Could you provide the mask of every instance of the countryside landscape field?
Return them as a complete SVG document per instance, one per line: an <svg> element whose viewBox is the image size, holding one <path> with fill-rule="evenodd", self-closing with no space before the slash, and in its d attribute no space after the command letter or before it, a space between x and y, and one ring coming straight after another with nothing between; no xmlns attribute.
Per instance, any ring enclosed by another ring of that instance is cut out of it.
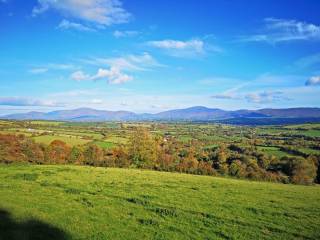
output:
<svg viewBox="0 0 320 240"><path fill-rule="evenodd" d="M320 35L320 0L216 0L212 1L198 0L0 0L0 240L194 240L238 239L245 240L271 239L288 240L320 240Z"/></svg>
<svg viewBox="0 0 320 240"><path fill-rule="evenodd" d="M320 190L318 184L311 186L288 185L283 183L313 184L319 182L319 141L320 135L319 124L310 124L271 126L244 126L196 123L152 122L96 122L21 121L1 120L0 137L0 162L7 164L0 167L0 207L2 211L1 235L6 239L75 239L122 239L129 235L131 239L253 239L258 236L259 239L316 239L320 236L318 231ZM36 221L35 227L31 224L29 230L22 228L16 232L5 219L19 223L25 221ZM156 148L156 156L152 161L153 149L149 147L151 138L160 144ZM114 168L114 167L139 168L178 172L179 173L162 173L158 171ZM287 172L286 168L298 159L306 161ZM72 153L76 148L84 156L74 159ZM143 148L133 150L134 142L139 142ZM34 150L38 143L44 154ZM214 176L197 176L193 174L210 175ZM94 146L92 153L87 151ZM34 232L33 228L43 230ZM149 138L142 137L147 133Z"/></svg>

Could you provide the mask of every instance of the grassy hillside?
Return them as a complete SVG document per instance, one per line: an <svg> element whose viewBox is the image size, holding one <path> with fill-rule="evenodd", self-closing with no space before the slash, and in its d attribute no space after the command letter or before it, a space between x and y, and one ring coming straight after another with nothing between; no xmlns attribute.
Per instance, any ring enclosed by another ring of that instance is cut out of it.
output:
<svg viewBox="0 0 320 240"><path fill-rule="evenodd" d="M202 239L319 239L320 205L320 186L301 186L254 182L210 177L149 171L99 168L70 166L13 166L0 165L0 239L27 239L28 234L37 239Z"/></svg>

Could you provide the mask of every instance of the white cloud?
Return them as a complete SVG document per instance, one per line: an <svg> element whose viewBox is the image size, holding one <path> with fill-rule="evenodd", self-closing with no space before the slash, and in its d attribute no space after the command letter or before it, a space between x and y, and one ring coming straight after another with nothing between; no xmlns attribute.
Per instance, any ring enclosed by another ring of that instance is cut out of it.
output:
<svg viewBox="0 0 320 240"><path fill-rule="evenodd" d="M90 75L86 74L82 71L77 71L71 74L71 79L78 81L90 80L91 76L90 78Z"/></svg>
<svg viewBox="0 0 320 240"><path fill-rule="evenodd" d="M95 31L95 30L89 27L85 26L82 24L68 21L68 20L65 19L61 21L57 28L59 29L66 30L73 29L79 31Z"/></svg>
<svg viewBox="0 0 320 240"><path fill-rule="evenodd" d="M130 71L146 71L154 67L163 67L163 65L159 64L149 53L145 52L145 53L138 55L132 55L134 54L127 55L123 57L111 58L97 58L86 60L84 61L87 63L99 66L103 66L108 65L106 66L116 67L123 70Z"/></svg>
<svg viewBox="0 0 320 240"><path fill-rule="evenodd" d="M305 85L308 86L320 86L320 76L314 76L312 77L306 81Z"/></svg>
<svg viewBox="0 0 320 240"><path fill-rule="evenodd" d="M106 69L100 68L95 75L88 75L81 71L74 72L71 76L71 79L78 81L94 81L98 80L105 79L111 84L119 84L127 82L132 80L134 78L120 71L122 70L116 67L111 67L110 69Z"/></svg>
<svg viewBox="0 0 320 240"><path fill-rule="evenodd" d="M63 16L70 17L100 26L109 26L114 24L127 23L131 17L131 14L124 9L120 0L38 0L38 5L33 8L33 16L36 16L45 12L51 9L60 12Z"/></svg>
<svg viewBox="0 0 320 240"><path fill-rule="evenodd" d="M48 70L48 68L34 68L28 71L31 73L34 74L39 74L46 73Z"/></svg>
<svg viewBox="0 0 320 240"><path fill-rule="evenodd" d="M121 31L117 30L113 32L113 36L116 38L120 38L133 37L137 36L141 33L137 31Z"/></svg>
<svg viewBox="0 0 320 240"><path fill-rule="evenodd" d="M160 41L151 41L147 43L152 46L157 48L170 49L177 49L182 50L191 49L197 52L203 52L204 50L204 42L201 40L192 40L186 41L168 40L164 40Z"/></svg>
<svg viewBox="0 0 320 240"><path fill-rule="evenodd" d="M311 23L303 22L296 20L271 18L267 18L263 20L265 24L263 33L258 34L249 36L241 37L239 41L254 42L264 42L273 43L293 41L312 40L320 40L320 26Z"/></svg>
<svg viewBox="0 0 320 240"><path fill-rule="evenodd" d="M96 74L92 75L87 74L82 71L76 71L71 75L71 79L79 81L89 80L93 81L96 80L105 79L111 84L119 84L127 82L133 80L134 78L130 73L140 71L147 71L155 67L160 67L164 66L160 64L148 53L144 53L140 55L128 55L123 57L113 58L95 58L87 60L81 60L88 64L94 65L99 67Z"/></svg>
<svg viewBox="0 0 320 240"><path fill-rule="evenodd" d="M221 48L209 42L210 37L206 36L202 38L196 38L189 40L184 41L168 39L156 41L149 41L144 45L151 47L163 50L166 54L176 57L196 57L203 56L208 53L210 52L214 52L219 53L223 51Z"/></svg>
<svg viewBox="0 0 320 240"><path fill-rule="evenodd" d="M26 98L18 97L0 97L0 105L7 106L36 106L55 107L59 107L64 105L60 103L60 104L54 101L46 100L38 100Z"/></svg>
<svg viewBox="0 0 320 240"><path fill-rule="evenodd" d="M111 84L119 84L127 82L132 80L134 78L122 72L121 71L119 68L115 67L111 67L110 69L99 69L96 75L92 76L91 78L92 80L107 79L107 81Z"/></svg>
<svg viewBox="0 0 320 240"><path fill-rule="evenodd" d="M203 55L206 51L205 41L198 39L194 39L186 41L174 40L166 39L168 40L155 41L151 41L147 42L147 45L156 48L165 50L167 53L173 56L178 57L184 57L188 56Z"/></svg>

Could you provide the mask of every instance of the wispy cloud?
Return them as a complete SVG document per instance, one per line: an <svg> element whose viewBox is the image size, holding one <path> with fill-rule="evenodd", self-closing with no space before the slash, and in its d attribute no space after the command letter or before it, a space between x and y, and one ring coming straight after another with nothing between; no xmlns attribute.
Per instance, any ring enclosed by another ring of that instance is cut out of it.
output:
<svg viewBox="0 0 320 240"><path fill-rule="evenodd" d="M218 99L230 99L228 100L241 99L242 97L240 93L239 95L239 90L246 84L244 83L229 89L221 93L215 94L211 96L211 98Z"/></svg>
<svg viewBox="0 0 320 240"><path fill-rule="evenodd" d="M215 94L211 96L211 98L218 99L239 99L239 98L236 93L232 92L224 92L226 93Z"/></svg>
<svg viewBox="0 0 320 240"><path fill-rule="evenodd" d="M257 92L249 93L245 95L245 99L249 102L258 103L269 103L281 100L289 100L289 98L285 97L283 92L279 91L265 91L261 92Z"/></svg>
<svg viewBox="0 0 320 240"><path fill-rule="evenodd" d="M168 54L177 57L191 57L195 56L204 55L206 52L211 51L219 52L222 50L221 49L208 44L208 43L201 39L193 39L185 41L168 39L164 39L166 40L152 41L147 41L146 45L151 47L163 50Z"/></svg>
<svg viewBox="0 0 320 240"><path fill-rule="evenodd" d="M249 42L265 42L274 44L274 43L294 41L320 40L320 26L314 24L291 19L266 18L264 20L265 25L263 30L261 33L247 36L240 37L240 41Z"/></svg>
<svg viewBox="0 0 320 240"><path fill-rule="evenodd" d="M148 42L149 45L157 48L168 49L183 50L187 50L191 49L195 51L200 53L204 51L204 42L201 40L191 40L187 41L169 40L162 40L160 41L152 41Z"/></svg>
<svg viewBox="0 0 320 240"><path fill-rule="evenodd" d="M312 77L306 81L305 85L308 86L320 86L320 76L314 76Z"/></svg>
<svg viewBox="0 0 320 240"><path fill-rule="evenodd" d="M243 81L239 83L223 92L211 95L211 98L222 100L231 100L238 101L243 100L250 103L258 104L275 103L273 102L287 101L292 100L289 93L293 89L300 89L304 87L303 76L287 75L278 76L276 75L264 74L251 80L239 79L229 79L235 82ZM301 83L299 84L292 85L293 81ZM227 82L228 78L225 78Z"/></svg>
<svg viewBox="0 0 320 240"><path fill-rule="evenodd" d="M71 29L79 31L87 31L91 32L96 30L95 29L85 26L82 24L68 21L68 20L65 19L61 21L57 28L63 30L69 30Z"/></svg>
<svg viewBox="0 0 320 240"><path fill-rule="evenodd" d="M99 90L95 89L85 90L80 89L76 89L74 90L66 91L51 93L49 96L49 97L54 98L68 98L68 99L76 97L85 96L95 96L100 93Z"/></svg>
<svg viewBox="0 0 320 240"><path fill-rule="evenodd" d="M133 54L126 55L122 57L108 58L94 58L86 60L84 60L85 63L92 64L98 66L110 66L117 67L117 68L129 71L146 71L152 68L157 67L161 67L165 66L161 64L157 62L157 61L153 56L146 52L143 52L145 53L135 55Z"/></svg>
<svg viewBox="0 0 320 240"><path fill-rule="evenodd" d="M165 50L169 54L177 57L193 55L201 55L205 53L204 44L205 43L201 40L190 40L186 41L172 40L163 40L159 41L150 41L146 44L152 47Z"/></svg>
<svg viewBox="0 0 320 240"><path fill-rule="evenodd" d="M228 91L223 93L219 94L212 95L211 97L215 99L226 100L245 100L251 103L260 103L258 104L265 103L271 103L276 101L285 100L289 100L289 98L285 97L283 92L279 91L266 91L258 92L240 93L233 91Z"/></svg>
<svg viewBox="0 0 320 240"><path fill-rule="evenodd" d="M31 99L27 98L15 97L0 97L0 105L5 106L35 106L54 107L59 107L63 106L63 104L55 102L56 101L49 101Z"/></svg>
<svg viewBox="0 0 320 240"><path fill-rule="evenodd" d="M48 68L32 68L34 69L30 69L29 72L33 74L39 74L46 73L48 70Z"/></svg>
<svg viewBox="0 0 320 240"><path fill-rule="evenodd" d="M60 71L73 70L79 68L72 64L56 63L49 63L47 64L46 64L35 66L29 70L28 71L29 73L36 74L43 74L48 72L51 70L56 70Z"/></svg>
<svg viewBox="0 0 320 240"><path fill-rule="evenodd" d="M117 30L113 32L113 36L116 38L122 38L135 37L139 35L141 33L138 31L134 31L132 30L122 31Z"/></svg>
<svg viewBox="0 0 320 240"><path fill-rule="evenodd" d="M316 53L302 58L296 61L294 64L295 67L303 68L307 68L315 66L316 68L320 62L320 53Z"/></svg>
<svg viewBox="0 0 320 240"><path fill-rule="evenodd" d="M38 4L34 7L32 13L34 17L45 12L51 9L60 12L63 16L67 16L87 23L92 24L97 27L102 27L129 22L131 15L128 11L124 9L120 0L60 0L38 0Z"/></svg>
<svg viewBox="0 0 320 240"><path fill-rule="evenodd" d="M50 63L44 66L48 67L46 68L57 70L70 70L76 68L76 66L72 64L60 63Z"/></svg>

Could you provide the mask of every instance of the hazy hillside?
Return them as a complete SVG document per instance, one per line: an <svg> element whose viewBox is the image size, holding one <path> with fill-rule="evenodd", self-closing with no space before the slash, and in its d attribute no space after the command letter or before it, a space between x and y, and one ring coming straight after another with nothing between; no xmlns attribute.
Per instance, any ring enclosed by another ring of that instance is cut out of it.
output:
<svg viewBox="0 0 320 240"><path fill-rule="evenodd" d="M7 115L2 117L4 119L27 120L27 119L34 120L53 120L76 121L131 121L152 120L175 121L183 120L190 121L208 121L243 118L251 118L250 122L260 118L308 118L312 123L314 117L316 122L320 116L320 108L299 108L277 109L244 110L230 111L220 109L203 107L204 106L197 106L184 109L176 109L153 114L148 113L142 114L137 114L133 112L125 111L114 111L98 110L87 108L82 108L71 110L62 110L45 113L39 112L33 112Z"/></svg>
<svg viewBox="0 0 320 240"><path fill-rule="evenodd" d="M304 118L313 117L320 117L320 109L318 108L290 108L286 109L264 109L258 110L259 113L264 114L271 117L276 117L287 118L285 117L295 118L306 117Z"/></svg>

